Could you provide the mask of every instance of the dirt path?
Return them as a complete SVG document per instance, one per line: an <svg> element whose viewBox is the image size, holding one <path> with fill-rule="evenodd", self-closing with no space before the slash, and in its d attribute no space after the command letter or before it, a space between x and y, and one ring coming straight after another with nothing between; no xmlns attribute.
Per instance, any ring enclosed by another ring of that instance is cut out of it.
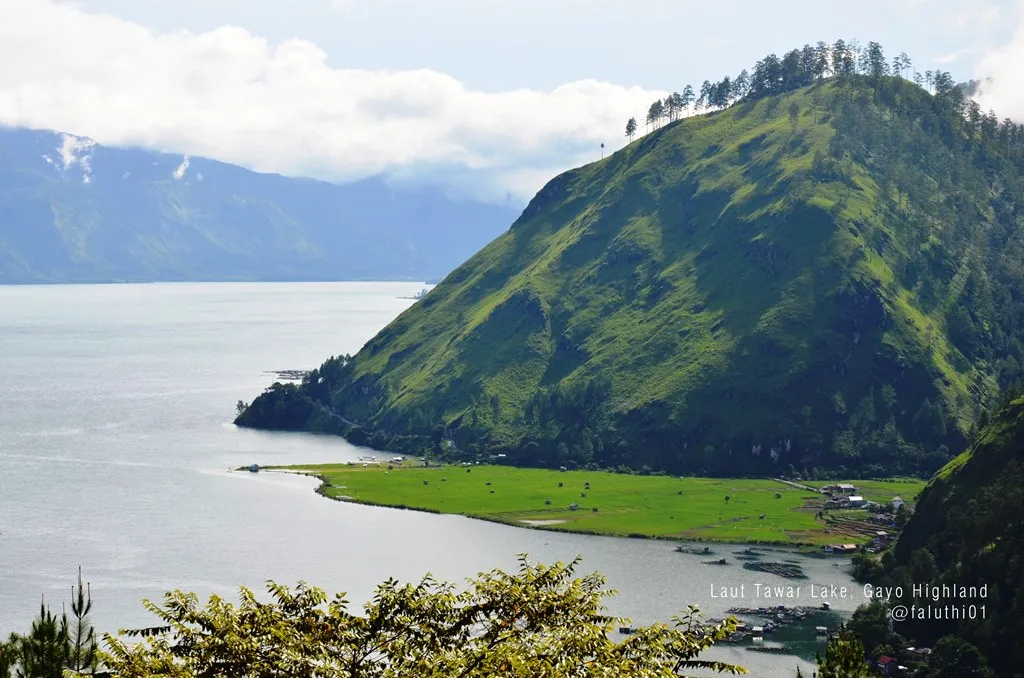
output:
<svg viewBox="0 0 1024 678"><path fill-rule="evenodd" d="M818 494L823 494L819 489L806 485L778 478L772 478L777 482L791 486L800 489L808 490Z"/></svg>

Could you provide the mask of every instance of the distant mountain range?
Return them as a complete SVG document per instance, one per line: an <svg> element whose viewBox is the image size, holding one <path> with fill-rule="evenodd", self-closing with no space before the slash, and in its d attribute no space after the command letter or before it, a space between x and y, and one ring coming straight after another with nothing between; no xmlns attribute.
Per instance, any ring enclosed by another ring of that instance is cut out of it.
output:
<svg viewBox="0 0 1024 678"><path fill-rule="evenodd" d="M26 283L143 281L440 279L504 231L520 213L522 207L453 200L436 188L404 189L390 187L382 177L342 185L259 173L209 159L167 154L140 149L104 147L87 138L53 132L0 127L0 283Z"/></svg>

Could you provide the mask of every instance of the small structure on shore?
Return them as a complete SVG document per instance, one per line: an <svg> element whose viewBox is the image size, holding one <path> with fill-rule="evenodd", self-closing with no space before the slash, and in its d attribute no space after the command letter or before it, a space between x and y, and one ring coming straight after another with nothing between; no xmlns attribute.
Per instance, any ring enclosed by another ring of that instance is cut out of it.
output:
<svg viewBox="0 0 1024 678"><path fill-rule="evenodd" d="M857 550L857 544L830 544L823 547L826 553L845 554L855 553Z"/></svg>

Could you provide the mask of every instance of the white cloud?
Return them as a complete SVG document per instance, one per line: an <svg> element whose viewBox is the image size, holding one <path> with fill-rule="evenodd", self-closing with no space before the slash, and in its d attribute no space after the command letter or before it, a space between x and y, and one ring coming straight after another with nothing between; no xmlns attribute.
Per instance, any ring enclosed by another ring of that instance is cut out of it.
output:
<svg viewBox="0 0 1024 678"><path fill-rule="evenodd" d="M983 32L990 31L996 28L1002 16L1002 7L994 2L986 2L982 0L971 0L960 2L942 14L942 22L949 28L959 32L979 31Z"/></svg>
<svg viewBox="0 0 1024 678"><path fill-rule="evenodd" d="M1024 80L1021 75L1021 66L1024 62L1024 2L1018 2L1015 19L1017 27L1010 41L1001 47L989 51L981 61L977 69L977 75L984 83L977 98L984 110L993 109L1001 117L1009 117L1020 123L1024 123Z"/></svg>
<svg viewBox="0 0 1024 678"><path fill-rule="evenodd" d="M69 134L63 134L61 137L61 147L59 148L64 170L70 168L76 161L80 161L84 163L88 163L88 155L81 156L77 155L85 151L86 155L95 144L93 140L74 136Z"/></svg>
<svg viewBox="0 0 1024 678"><path fill-rule="evenodd" d="M946 54L936 56L932 58L932 61L937 64L946 65L960 60L974 51L972 48L962 48Z"/></svg>
<svg viewBox="0 0 1024 678"><path fill-rule="evenodd" d="M0 5L0 123L61 130L89 136L104 144L141 145L179 153L211 157L261 170L344 181L383 172L436 177L436 168L460 169L452 173L469 188L504 197L506 189L528 198L553 172L598 158L601 141L611 149L621 145L625 120L633 114L641 119L650 101L665 94L585 79L547 91L521 90L491 93L470 90L449 76L431 70L377 71L331 68L324 52L311 42L295 39L273 45L241 28L223 27L206 33L156 32L112 15L90 14L73 5L43 0L4 0ZM480 185L464 168L479 169Z"/></svg>
<svg viewBox="0 0 1024 678"><path fill-rule="evenodd" d="M61 137L61 146L57 149L60 155L62 164L62 170L66 171L76 164L82 169L82 183L91 183L91 152L96 143L91 139L78 137L65 133Z"/></svg>

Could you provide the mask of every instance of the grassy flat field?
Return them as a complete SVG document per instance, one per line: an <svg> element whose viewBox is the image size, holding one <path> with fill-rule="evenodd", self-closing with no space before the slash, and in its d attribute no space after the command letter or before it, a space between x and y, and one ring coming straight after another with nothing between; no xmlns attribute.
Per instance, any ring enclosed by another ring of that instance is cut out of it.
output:
<svg viewBox="0 0 1024 678"><path fill-rule="evenodd" d="M451 467L440 468L368 466L337 464L287 467L319 477L327 484L319 490L326 496L344 500L470 516L509 523L620 536L637 535L711 540L726 542L760 542L800 544L820 544L836 540L815 517L817 509L807 504L821 500L821 495L770 480L750 479L681 478L661 476L637 476L600 472L574 471L564 472L496 466Z"/></svg>

